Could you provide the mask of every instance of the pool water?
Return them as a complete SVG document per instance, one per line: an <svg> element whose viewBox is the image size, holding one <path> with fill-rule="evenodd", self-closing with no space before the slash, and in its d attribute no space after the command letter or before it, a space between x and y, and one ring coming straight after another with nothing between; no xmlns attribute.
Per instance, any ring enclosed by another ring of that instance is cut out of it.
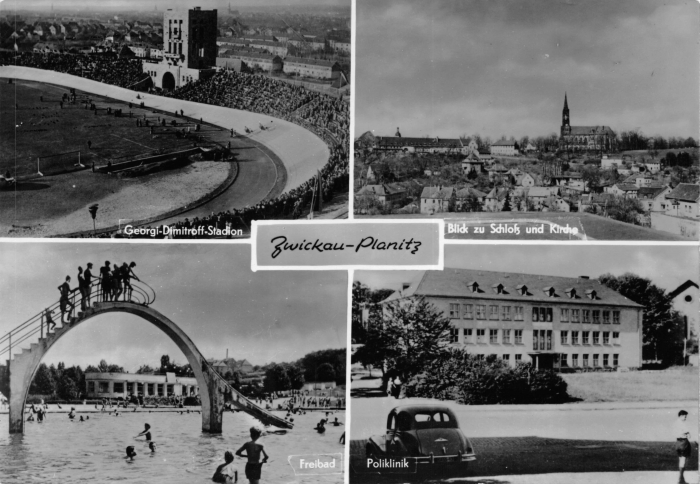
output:
<svg viewBox="0 0 700 484"><path fill-rule="evenodd" d="M137 413L126 412L116 416L105 413L84 413L91 418L85 422L71 421L65 413L50 413L44 422L26 422L24 435L9 435L7 414L0 415L0 480L1 484L43 482L53 483L110 482L117 481L129 483L210 483L217 466L223 463L223 454L227 450L234 452L249 439L249 428L254 425L262 427L254 418L241 412L224 414L223 433L217 436L201 432L201 414L151 413L142 410ZM324 434L318 434L314 429L317 422L324 417L324 412L310 412L305 415L294 415L295 428L282 435L273 434L263 435L259 442L263 443L270 460L263 466L261 483L343 483L343 474L296 476L287 459L289 455L324 453L344 453L344 446L338 442L345 428L329 426ZM152 438L157 444L157 451L152 455L143 439L134 440L135 436L144 429L145 422L151 425ZM239 482L248 483L244 473L245 459L236 458L235 463L239 470ZM125 448L134 444L137 455L133 461L124 460ZM329 418L344 421L344 412L337 412Z"/></svg>

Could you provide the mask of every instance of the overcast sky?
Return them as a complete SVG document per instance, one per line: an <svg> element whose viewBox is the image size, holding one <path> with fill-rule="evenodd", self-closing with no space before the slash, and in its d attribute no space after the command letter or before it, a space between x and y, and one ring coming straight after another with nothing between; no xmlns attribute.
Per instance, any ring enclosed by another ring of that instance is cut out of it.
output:
<svg viewBox="0 0 700 484"><path fill-rule="evenodd" d="M97 269L106 259L113 263L136 261L135 273L155 289L158 298L152 307L170 319L188 334L206 358L225 358L227 348L230 356L239 359L246 358L253 364L296 360L309 352L322 349L346 347L347 309L347 272L308 271L262 272L253 273L250 269L250 245L118 244L0 243L0 292L3 296L0 335L4 334L59 299L57 287L68 274L72 277L71 287L77 286L77 267L91 261ZM75 328L55 345L43 360L48 363L62 361L69 365L95 365L102 359L124 366L126 370L134 371L142 364L159 365L161 355L168 354L179 364L186 363L185 357L166 335L138 317L119 312L94 318Z"/></svg>
<svg viewBox="0 0 700 484"><path fill-rule="evenodd" d="M458 245L446 244L445 249L445 267L568 277L588 276L594 279L607 272L619 276L627 271L649 279L659 287L671 291L687 280L698 282L698 269L700 262L697 248L688 246L644 246L630 245L626 246L554 245ZM400 289L403 282L414 282L423 272L411 271L358 271L353 278L375 289L381 288Z"/></svg>
<svg viewBox="0 0 700 484"><path fill-rule="evenodd" d="M50 9L53 3L55 9L72 8L96 10L102 9L125 8L140 10L153 10L156 5L160 11L170 8L188 8L199 6L205 9L211 8L226 9L230 3L232 8L251 7L261 7L278 6L282 7L316 5L347 6L349 14L350 0L98 0L89 1L71 0L1 0L3 8L34 9Z"/></svg>
<svg viewBox="0 0 700 484"><path fill-rule="evenodd" d="M698 2L694 0L461 0L441 1L403 0L357 0L356 137L371 129L375 135L393 136L398 125L403 136L431 136L454 137L476 133L497 139L501 136L536 136L559 132L565 90L568 94L571 125L608 125L618 132L639 127L646 135L698 136Z"/></svg>

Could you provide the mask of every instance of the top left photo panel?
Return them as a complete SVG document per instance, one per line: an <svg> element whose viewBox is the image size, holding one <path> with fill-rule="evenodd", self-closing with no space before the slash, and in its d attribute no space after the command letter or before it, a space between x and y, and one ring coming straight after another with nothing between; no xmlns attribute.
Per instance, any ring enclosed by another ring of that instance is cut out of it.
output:
<svg viewBox="0 0 700 484"><path fill-rule="evenodd" d="M252 220L335 219L348 217L351 50L351 0L257 0L253 6L221 0L120 0L81 2L74 0L7 0L0 2L0 237L122 238L141 239L237 239L250 237Z"/></svg>

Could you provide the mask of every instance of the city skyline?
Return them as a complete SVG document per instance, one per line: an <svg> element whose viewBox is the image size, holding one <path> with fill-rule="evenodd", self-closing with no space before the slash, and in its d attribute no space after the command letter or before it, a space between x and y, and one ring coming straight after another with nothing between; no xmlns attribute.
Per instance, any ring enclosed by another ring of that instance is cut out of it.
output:
<svg viewBox="0 0 700 484"><path fill-rule="evenodd" d="M255 2L235 0L155 0L148 1L132 0L108 0L101 2L96 2L88 6L90 10L110 10L120 8L128 8L132 10L153 11L156 6L159 11L198 6L204 9L220 9L224 13L230 4L232 9L245 8L274 7L285 8L289 7L322 6L347 6L347 0L282 0L259 0ZM0 10L4 8L16 8L20 10L40 10L45 9L50 13L52 7L56 9L77 9L86 10L88 7L85 3L74 0L21 0L21 3L16 0L0 0Z"/></svg>
<svg viewBox="0 0 700 484"><path fill-rule="evenodd" d="M638 128L648 136L698 137L698 57L697 38L698 2L691 1L654 2L650 0L611 2L595 0L580 3L547 1L517 2L512 0L419 2L415 0L357 1L356 138L368 130L379 136L393 136L398 126L405 137L437 136L445 138L476 134L489 138L558 135L565 92L568 96L572 125L608 125L618 133Z"/></svg>
<svg viewBox="0 0 700 484"><path fill-rule="evenodd" d="M6 295L3 318L0 322L0 335L5 333L59 300L58 285L70 274L72 288L77 287L77 267L93 261L95 274L107 259L111 264L136 261L135 273L155 290L157 297L152 307L173 321L191 338L206 358L223 359L227 353L237 360L246 359L254 365L295 361L311 351L346 347L347 295L347 273L339 271L279 272L252 272L250 268L250 246L246 244L225 245L173 244L123 244L3 243L0 252L0 291ZM142 364L159 365L161 356L165 354L180 365L187 363L184 355L166 335L140 318L124 313L111 313L91 320L75 328L52 348L42 362L49 364L61 361L68 365L97 365L101 359L124 367L126 371L135 372ZM20 346L29 347L29 340Z"/></svg>

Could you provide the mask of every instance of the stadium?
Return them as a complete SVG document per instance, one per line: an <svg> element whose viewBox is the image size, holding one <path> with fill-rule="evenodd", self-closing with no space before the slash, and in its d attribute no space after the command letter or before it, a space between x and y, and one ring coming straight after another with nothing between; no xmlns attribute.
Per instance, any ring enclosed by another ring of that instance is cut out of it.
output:
<svg viewBox="0 0 700 484"><path fill-rule="evenodd" d="M222 69L210 76L165 93L151 88L149 93L128 88L143 84L144 75L140 61L75 54L44 54L3 52L0 59L0 176L0 235L15 237L122 237L126 225L145 228L143 237L207 237L212 227L247 236L252 219L289 219L309 216L310 212L329 218L347 216L349 106L347 100L259 76ZM89 209L98 204L95 220Z"/></svg>

